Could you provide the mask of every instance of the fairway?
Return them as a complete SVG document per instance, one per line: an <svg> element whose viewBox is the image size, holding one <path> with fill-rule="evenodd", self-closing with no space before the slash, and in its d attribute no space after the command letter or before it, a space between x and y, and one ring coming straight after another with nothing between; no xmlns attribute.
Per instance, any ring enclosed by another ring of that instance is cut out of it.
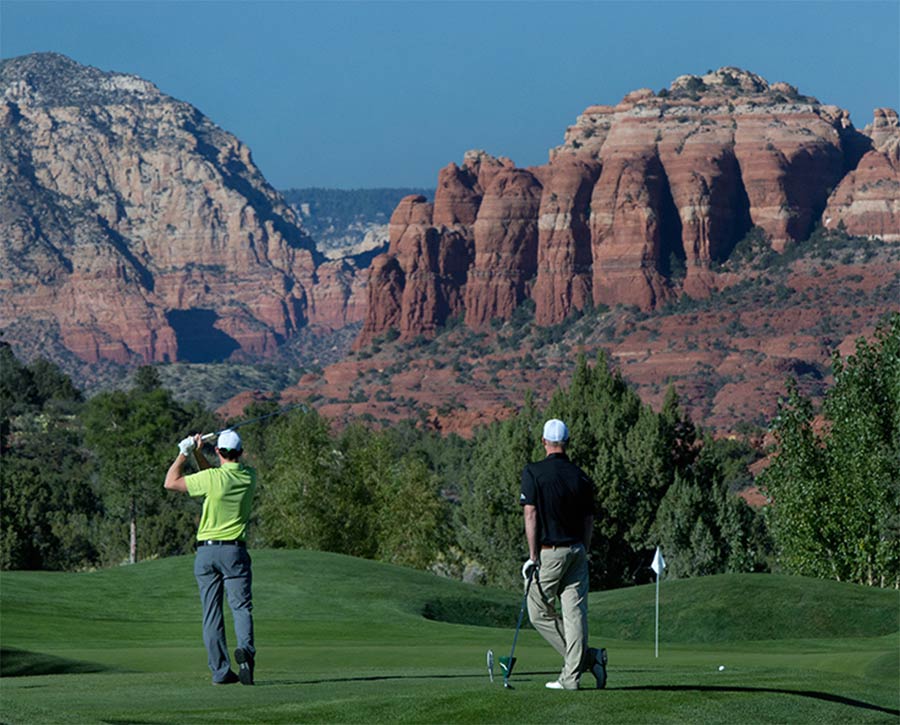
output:
<svg viewBox="0 0 900 725"><path fill-rule="evenodd" d="M253 551L255 616L258 653L256 687L211 687L200 635L200 607L189 556L88 573L4 572L0 581L0 634L3 648L0 713L2 723L229 723L388 722L829 723L899 722L900 718L900 595L895 591L772 575L740 575L662 582L660 657L653 657L653 586L591 594L591 643L609 648L609 684L604 691L552 692L542 686L558 672L559 659L531 628L524 628L518 641L512 691L488 680L485 650L508 655L521 594L476 587L403 568L315 551Z"/></svg>

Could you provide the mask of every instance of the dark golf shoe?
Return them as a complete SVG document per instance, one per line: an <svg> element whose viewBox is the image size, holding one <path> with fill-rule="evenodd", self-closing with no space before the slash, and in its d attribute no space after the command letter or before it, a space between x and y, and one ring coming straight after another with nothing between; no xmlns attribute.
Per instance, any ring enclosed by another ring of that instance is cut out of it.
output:
<svg viewBox="0 0 900 725"><path fill-rule="evenodd" d="M241 648L237 648L234 653L235 659L239 666L238 677L242 685L254 685L254 656L248 650Z"/></svg>
<svg viewBox="0 0 900 725"><path fill-rule="evenodd" d="M233 671L229 670L222 680L213 680L213 685L222 685L233 684L241 681L237 675Z"/></svg>
<svg viewBox="0 0 900 725"><path fill-rule="evenodd" d="M607 672L606 668L608 659L606 649L604 648L598 650L592 648L591 651L593 663L590 669L596 681L596 688L601 689L605 688L607 679Z"/></svg>

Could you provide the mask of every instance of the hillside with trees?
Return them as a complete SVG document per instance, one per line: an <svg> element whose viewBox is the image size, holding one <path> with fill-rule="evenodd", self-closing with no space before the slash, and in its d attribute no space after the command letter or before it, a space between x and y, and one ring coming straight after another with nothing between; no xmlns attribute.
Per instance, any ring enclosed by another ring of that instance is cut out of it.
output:
<svg viewBox="0 0 900 725"><path fill-rule="evenodd" d="M613 588L649 581L648 562L657 544L665 550L671 576L686 577L729 572L777 571L887 587L900 586L900 536L897 480L900 476L900 315L894 315L871 341L859 340L855 355L835 358L835 384L828 390L822 412L827 426L813 426L813 405L792 387L773 426L776 442L763 482L773 502L761 511L749 507L734 491L747 484L747 465L759 456L744 442L710 437L686 415L673 388L659 413L643 403L605 356L578 361L573 379L542 408L530 396L516 416L478 428L471 439L440 435L410 421L376 429L359 423L338 429L314 410L297 410L243 429L249 463L261 473L251 537L254 546L312 548L396 563L501 586L514 587L524 550L522 515L517 500L521 466L540 457L539 430L545 417L563 417L572 429L571 457L591 475L598 488L591 586ZM190 552L199 508L195 501L166 494L161 484L180 437L221 427L213 414L198 403L178 403L163 386L154 368L143 368L129 390L100 393L87 400L55 366L42 360L25 365L0 344L2 419L2 490L0 564L4 569L72 570ZM253 417L276 409L274 403L255 403L240 417Z"/></svg>

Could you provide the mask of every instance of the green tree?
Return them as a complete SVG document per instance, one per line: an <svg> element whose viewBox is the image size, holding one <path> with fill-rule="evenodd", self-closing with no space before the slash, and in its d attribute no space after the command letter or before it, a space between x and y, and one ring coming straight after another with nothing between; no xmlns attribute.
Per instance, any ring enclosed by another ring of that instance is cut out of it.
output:
<svg viewBox="0 0 900 725"><path fill-rule="evenodd" d="M470 477L461 494L461 499L457 514L457 531L460 544L471 563L483 570L487 582L512 587L519 579L519 567L527 556L523 516L518 501L522 468L529 461L539 460L543 453L540 446L541 419L529 395L524 408L516 416L476 431L472 456Z"/></svg>
<svg viewBox="0 0 900 725"><path fill-rule="evenodd" d="M174 457L178 440L196 428L186 411L174 401L164 388L142 386L131 390L100 393L88 401L84 415L86 442L94 454L99 486L109 526L105 552L106 560L116 560L123 551L123 544L126 540L128 562L136 562L140 553L147 556L183 553L190 545L196 508L188 498L168 495L161 487L165 472ZM118 534L124 523L128 537ZM141 526L139 552L139 522Z"/></svg>
<svg viewBox="0 0 900 725"><path fill-rule="evenodd" d="M363 436L355 430L346 433L343 442L332 438L328 423L313 410L292 415L271 424L265 448L270 462L260 480L260 536L263 542L271 546L304 547L369 558L374 557L377 547L374 530L375 518L371 478L376 474L360 463L364 458L354 444Z"/></svg>
<svg viewBox="0 0 900 725"><path fill-rule="evenodd" d="M8 345L0 342L0 404L2 408L2 445L0 449L0 569L46 569L61 570L93 565L98 557L93 541L100 505L90 483L90 466L86 456L77 419L82 394L54 364L41 358L27 366L18 361Z"/></svg>
<svg viewBox="0 0 900 725"><path fill-rule="evenodd" d="M764 570L768 539L762 520L742 499L731 493L719 450L707 436L691 467L677 471L674 480L659 505L653 526L652 536L666 554L669 576L679 578L719 573Z"/></svg>
<svg viewBox="0 0 900 725"><path fill-rule="evenodd" d="M827 392L822 410L824 425L815 426L812 403L800 394L795 382L790 381L787 400L781 405L773 427L776 439L776 451L771 466L764 472L764 485L773 501L770 513L779 562L788 572L878 586L900 587L900 395L900 314L894 314L878 328L873 343L859 338L855 354L844 360L836 353L833 360L834 384Z"/></svg>
<svg viewBox="0 0 900 725"><path fill-rule="evenodd" d="M79 431L50 420L46 427L18 436L16 445L4 452L0 469L0 489L3 495L0 510L0 568L64 570L97 564L98 553L94 543L97 518L100 512L100 503L90 483L91 467L81 443Z"/></svg>
<svg viewBox="0 0 900 725"><path fill-rule="evenodd" d="M519 416L484 429L476 435L469 486L462 493L458 531L463 551L485 570L488 582L509 587L516 581L517 567L525 552L521 511L517 503L520 473L525 463L544 457L540 444L541 423L548 417L562 418L570 428L569 457L589 474L597 486L594 533L590 555L592 587L614 587L650 580L648 566L655 546L663 542L684 552L682 576L733 570L757 569L764 537L759 529L759 517L730 493L712 445L706 455L698 441L698 430L680 407L674 388L668 391L660 414L645 406L601 352L594 366L579 358L569 388L557 391L543 414L529 404Z"/></svg>
<svg viewBox="0 0 900 725"><path fill-rule="evenodd" d="M442 497L437 477L429 469L424 461L414 456L404 456L391 466L389 475L379 481L375 488L378 516L377 523L378 559L401 565L424 569L444 558L450 540L448 504Z"/></svg>

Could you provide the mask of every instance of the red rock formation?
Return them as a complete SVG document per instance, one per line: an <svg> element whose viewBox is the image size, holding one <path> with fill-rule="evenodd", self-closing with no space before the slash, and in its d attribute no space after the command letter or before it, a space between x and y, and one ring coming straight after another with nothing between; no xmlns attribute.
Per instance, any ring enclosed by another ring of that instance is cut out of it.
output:
<svg viewBox="0 0 900 725"><path fill-rule="evenodd" d="M662 212L667 189L663 169L653 146L631 147L604 160L603 170L595 187L591 201L591 226L594 265L593 284L595 302L612 305L618 303L636 305L644 309L650 309L667 296L665 282L656 269L660 257Z"/></svg>
<svg viewBox="0 0 900 725"><path fill-rule="evenodd" d="M437 188L435 194L433 220L435 225L452 226L458 225L467 226L474 224L483 195L483 189L479 183L477 171L470 165L460 167L452 163L439 172Z"/></svg>
<svg viewBox="0 0 900 725"><path fill-rule="evenodd" d="M433 332L439 315L440 301L438 260L440 239L432 224L433 206L423 196L408 196L401 201L391 218L390 227L390 253L394 254L404 273L405 284L401 295L399 328L401 335L405 337L419 333L429 334Z"/></svg>
<svg viewBox="0 0 900 725"><path fill-rule="evenodd" d="M598 163L565 156L546 168L543 181L544 188L539 213L539 227L537 276L532 294L536 302L535 319L540 326L554 324L576 310L583 309L592 303L592 273L591 232L589 224L590 195L601 169Z"/></svg>
<svg viewBox="0 0 900 725"><path fill-rule="evenodd" d="M311 290L311 303L307 314L312 324L334 330L354 322L361 322L366 317L367 292L366 275L362 275L352 261L347 259L340 259L321 264L316 270L316 280Z"/></svg>
<svg viewBox="0 0 900 725"><path fill-rule="evenodd" d="M474 259L461 252L456 274L444 289L458 290L465 302L466 323L481 328L494 317L506 317L526 295L534 300L538 324L554 324L589 303L635 304L647 310L677 294L704 295L721 284L733 284L733 275L715 271L753 226L761 227L777 251L789 242L805 239L825 208L829 189L836 188L844 169L857 165L860 137L844 111L799 94L797 89L732 67L701 76L681 76L659 95L645 88L629 94L616 106L590 106L567 131L563 145L551 151L549 165L528 170L527 184L507 159L495 159L480 151L468 153L461 168L452 163L440 173L432 223L441 241L451 232L457 239L476 242ZM868 154L833 196L828 213L853 225L854 234L874 233L893 240L898 218L896 114L880 112L870 133L880 147ZM430 322L404 326L405 337L434 330ZM518 179L512 199L493 188L495 183L509 184ZM540 205L524 189L544 187ZM530 213L538 217L538 238L533 241ZM370 318L379 314L371 309L379 293L370 288ZM367 321L365 337L377 334L378 326ZM408 257L400 265L405 270L418 264Z"/></svg>
<svg viewBox="0 0 900 725"><path fill-rule="evenodd" d="M496 174L488 185L474 225L475 245L475 259L469 272L465 298L466 324L474 329L483 328L495 317L507 318L528 293L527 285L537 270L538 216L541 193L541 185L532 174L523 170L506 168Z"/></svg>
<svg viewBox="0 0 900 725"><path fill-rule="evenodd" d="M891 109L876 109L873 124L863 130L872 140L872 149L863 156L856 168L845 177L829 198L823 217L823 225L829 228L835 228L842 223L849 234L864 236L879 237L885 241L900 242L900 124L897 113Z"/></svg>
<svg viewBox="0 0 900 725"><path fill-rule="evenodd" d="M828 189L833 187L840 178L842 155L839 133L823 110L813 108L781 109L777 107L737 115L734 149L741 171L750 207L750 214L754 224L763 228L777 251L781 251L788 242L807 237L824 206Z"/></svg>
<svg viewBox="0 0 900 725"><path fill-rule="evenodd" d="M0 328L27 321L57 329L64 345L86 361L148 362L182 359L222 359L231 355L265 355L304 325L341 326L362 316L358 301L361 285L326 267L318 279L325 285L313 299L316 259L311 240L302 233L290 208L255 168L248 148L187 104L167 97L146 80L85 67L57 54L41 54L3 61L0 69L0 239Z"/></svg>
<svg viewBox="0 0 900 725"><path fill-rule="evenodd" d="M475 329L507 316L527 297L534 301L537 324L551 325L592 302L652 307L683 292L698 296L735 279L716 270L752 225L763 227L775 249L804 238L819 218L829 227L843 222L850 232L900 241L900 135L896 112L880 109L866 137L854 130L846 112L799 94L795 88L732 68L676 79L666 91L635 90L613 106L589 106L568 131L546 166L518 170L511 161L474 150L441 171L433 204L422 197L404 198L391 219L389 248L361 279L351 261L321 263L288 206L255 168L248 148L186 104L170 99L142 79L85 68L57 55L45 54L0 62L0 329L24 320L58 330L64 344L86 360L142 361L192 359L192 352L217 358L268 354L303 326L334 328L365 318L358 344L363 345L393 328L405 339L432 334L451 317L462 316Z"/></svg>
<svg viewBox="0 0 900 725"><path fill-rule="evenodd" d="M405 275L396 256L386 253L376 256L369 270L367 313L356 344L357 348L370 343L390 329L399 330L401 317L401 304L405 280Z"/></svg>

